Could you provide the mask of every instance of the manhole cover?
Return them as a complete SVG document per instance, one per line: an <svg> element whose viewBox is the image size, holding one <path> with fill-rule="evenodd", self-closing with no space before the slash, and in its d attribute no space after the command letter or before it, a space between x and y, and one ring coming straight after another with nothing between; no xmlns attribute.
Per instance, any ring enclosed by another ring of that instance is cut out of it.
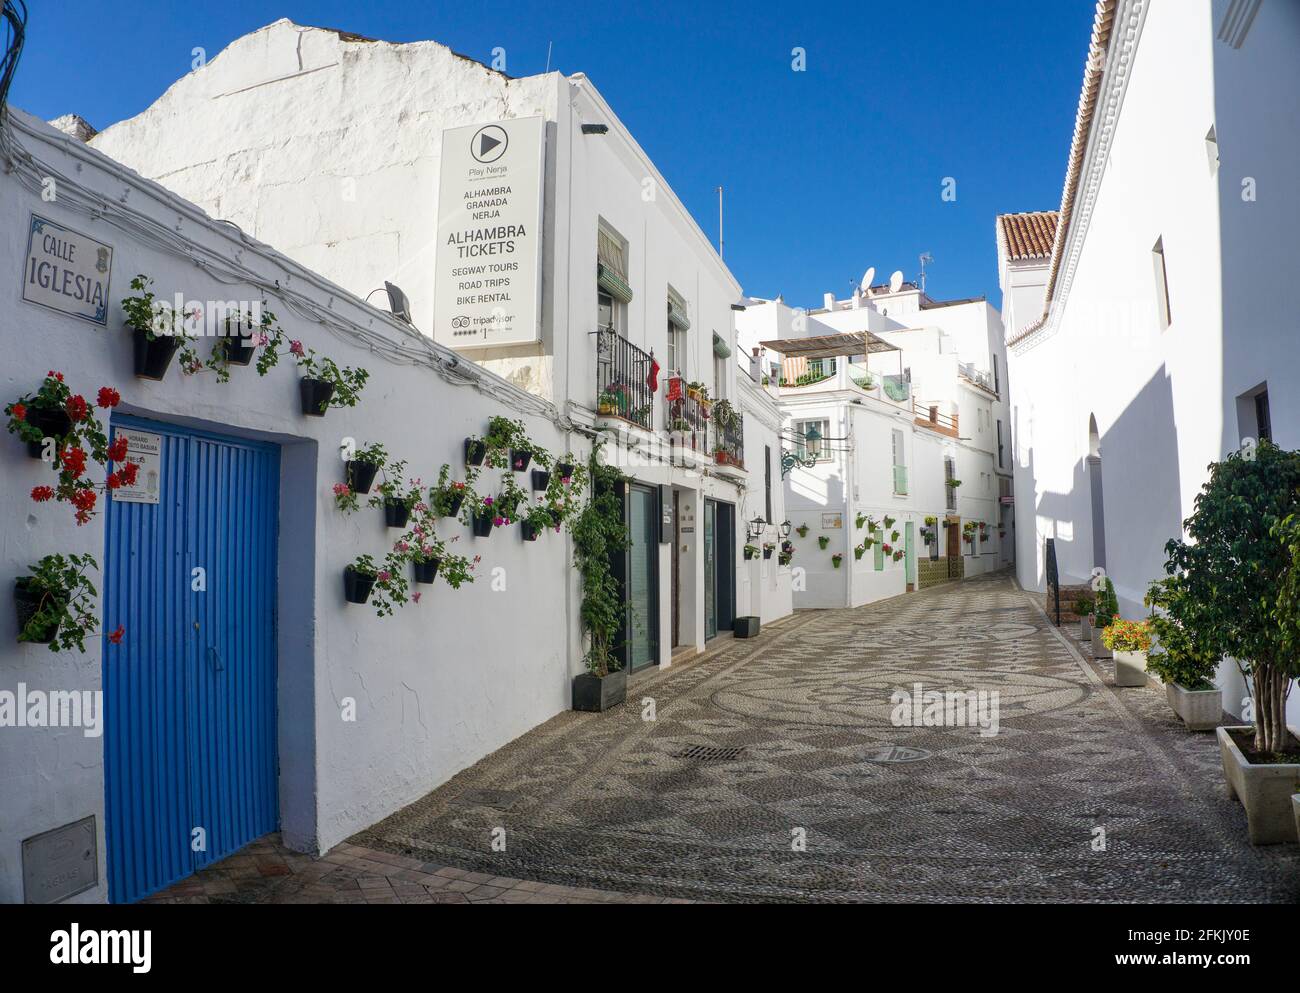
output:
<svg viewBox="0 0 1300 993"><path fill-rule="evenodd" d="M907 763L919 761L932 757L932 753L923 749L901 746L884 746L867 750L861 753L860 758L864 761L876 763Z"/></svg>
<svg viewBox="0 0 1300 993"><path fill-rule="evenodd" d="M675 757L695 761L731 761L744 757L745 747L726 747L695 745L675 753Z"/></svg>
<svg viewBox="0 0 1300 993"><path fill-rule="evenodd" d="M503 810L509 810L519 801L519 794L513 791L481 789L467 791L456 797L452 802L458 805L473 806L483 806Z"/></svg>

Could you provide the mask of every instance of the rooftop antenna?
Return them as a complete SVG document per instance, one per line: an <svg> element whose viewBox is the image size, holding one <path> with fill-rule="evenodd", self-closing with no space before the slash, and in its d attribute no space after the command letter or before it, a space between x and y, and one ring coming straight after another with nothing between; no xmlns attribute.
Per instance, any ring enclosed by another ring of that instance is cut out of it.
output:
<svg viewBox="0 0 1300 993"><path fill-rule="evenodd" d="M925 268L927 264L934 261L932 256L928 251L923 253L918 257L921 265L920 280L920 290L924 294L926 285L926 273Z"/></svg>
<svg viewBox="0 0 1300 993"><path fill-rule="evenodd" d="M723 257L723 188L720 184L716 189L718 196L719 226L719 233L718 252L720 259Z"/></svg>
<svg viewBox="0 0 1300 993"><path fill-rule="evenodd" d="M549 67L551 63L551 59L553 42L548 41L548 52L546 64L546 68L545 72L549 74Z"/></svg>

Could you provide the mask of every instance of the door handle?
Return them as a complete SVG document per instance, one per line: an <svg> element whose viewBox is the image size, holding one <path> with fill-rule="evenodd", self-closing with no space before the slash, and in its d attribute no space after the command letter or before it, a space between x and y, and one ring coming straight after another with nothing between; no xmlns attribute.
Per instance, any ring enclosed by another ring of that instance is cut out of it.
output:
<svg viewBox="0 0 1300 993"><path fill-rule="evenodd" d="M221 660L220 655L215 646L209 646L207 650L208 658L211 668L215 671L224 671L224 666Z"/></svg>

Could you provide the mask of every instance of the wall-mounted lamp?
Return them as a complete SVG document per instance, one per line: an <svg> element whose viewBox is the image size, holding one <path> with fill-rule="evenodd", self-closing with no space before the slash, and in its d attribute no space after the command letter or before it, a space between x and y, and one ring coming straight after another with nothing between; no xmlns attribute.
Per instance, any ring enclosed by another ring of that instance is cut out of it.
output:
<svg viewBox="0 0 1300 993"><path fill-rule="evenodd" d="M792 531L792 522L787 519L780 524L778 530L782 539L788 539Z"/></svg>
<svg viewBox="0 0 1300 993"><path fill-rule="evenodd" d="M747 538L754 540L760 538L764 533L767 527L767 523L764 517L758 516L747 523Z"/></svg>

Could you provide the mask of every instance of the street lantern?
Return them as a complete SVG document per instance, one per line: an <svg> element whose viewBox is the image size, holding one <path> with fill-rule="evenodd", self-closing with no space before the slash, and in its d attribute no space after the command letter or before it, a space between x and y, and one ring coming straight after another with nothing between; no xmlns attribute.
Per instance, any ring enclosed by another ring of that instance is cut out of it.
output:
<svg viewBox="0 0 1300 993"><path fill-rule="evenodd" d="M778 530L781 538L784 539L788 539L792 531L792 522L787 519L781 523Z"/></svg>
<svg viewBox="0 0 1300 993"><path fill-rule="evenodd" d="M752 540L760 538L765 532L767 525L766 519L760 516L756 516L753 520L747 522L747 537Z"/></svg>

